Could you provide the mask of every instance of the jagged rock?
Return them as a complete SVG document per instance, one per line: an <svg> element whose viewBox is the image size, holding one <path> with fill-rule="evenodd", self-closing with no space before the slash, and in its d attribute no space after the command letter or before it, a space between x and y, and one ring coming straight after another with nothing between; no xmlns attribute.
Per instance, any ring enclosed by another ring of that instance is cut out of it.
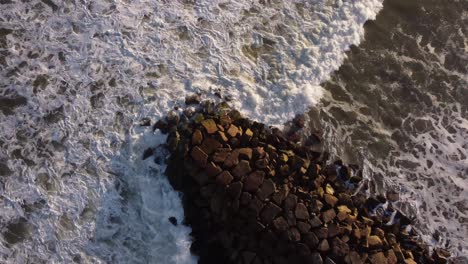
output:
<svg viewBox="0 0 468 264"><path fill-rule="evenodd" d="M333 220L336 216L335 210L334 209L330 209L322 213L323 220L326 224L327 223Z"/></svg>
<svg viewBox="0 0 468 264"><path fill-rule="evenodd" d="M260 189L257 193L257 197L261 200L265 200L266 199L276 191L276 187L274 182L270 179L268 179L264 181Z"/></svg>
<svg viewBox="0 0 468 264"><path fill-rule="evenodd" d="M296 206L295 213L296 218L300 220L305 220L306 222L309 218L309 214L307 208L304 204L300 203L299 202Z"/></svg>
<svg viewBox="0 0 468 264"><path fill-rule="evenodd" d="M208 137L209 138L205 138L200 146L200 147L205 153L209 155L211 154L218 149L220 149L222 146L223 145L216 140L212 138Z"/></svg>
<svg viewBox="0 0 468 264"><path fill-rule="evenodd" d="M300 221L298 222L297 223L297 227L300 233L303 234L308 233L308 232L311 228L310 224Z"/></svg>
<svg viewBox="0 0 468 264"><path fill-rule="evenodd" d="M312 262L310 263L315 264L322 264L323 262L321 255L317 252L313 252L315 253L312 253L311 258Z"/></svg>
<svg viewBox="0 0 468 264"><path fill-rule="evenodd" d="M324 198L326 203L333 207L335 206L338 201L338 200L339 199L334 196L329 194L324 194Z"/></svg>
<svg viewBox="0 0 468 264"><path fill-rule="evenodd" d="M195 104L199 104L201 101L200 95L196 94L191 94L193 95L186 96L185 100L185 104L188 105Z"/></svg>
<svg viewBox="0 0 468 264"><path fill-rule="evenodd" d="M310 223L312 228L316 228L322 226L323 223L322 222L319 218L320 217L315 216L308 222Z"/></svg>
<svg viewBox="0 0 468 264"><path fill-rule="evenodd" d="M287 221L281 216L277 218L273 221L273 226L274 226L276 230L282 231L286 231L289 227Z"/></svg>
<svg viewBox="0 0 468 264"><path fill-rule="evenodd" d="M387 260L383 252L379 252L372 254L370 257L370 262L373 264L387 264Z"/></svg>
<svg viewBox="0 0 468 264"><path fill-rule="evenodd" d="M211 178L217 176L220 172L221 174L222 170L219 166L212 162L209 162L206 166L205 171L208 177Z"/></svg>
<svg viewBox="0 0 468 264"><path fill-rule="evenodd" d="M241 160L238 164L232 171L233 176L237 179L240 179L244 176L251 172L253 170L251 170L249 162L245 160Z"/></svg>
<svg viewBox="0 0 468 264"><path fill-rule="evenodd" d="M380 238L377 236L369 236L368 238L368 242L370 247L380 247L382 246L382 242Z"/></svg>
<svg viewBox="0 0 468 264"><path fill-rule="evenodd" d="M234 149L227 157L224 161L223 166L227 168L230 168L237 165L239 163L238 156L239 154L238 149Z"/></svg>
<svg viewBox="0 0 468 264"><path fill-rule="evenodd" d="M324 252L328 251L330 248L329 244L327 239L323 239L319 244L318 246L318 250Z"/></svg>
<svg viewBox="0 0 468 264"><path fill-rule="evenodd" d="M263 223L267 224L271 223L276 216L282 211L280 207L279 207L273 203L269 202L264 208L261 214L261 218L263 222Z"/></svg>
<svg viewBox="0 0 468 264"><path fill-rule="evenodd" d="M240 148L239 151L239 158L249 160L253 159L252 158L252 149L250 148Z"/></svg>
<svg viewBox="0 0 468 264"><path fill-rule="evenodd" d="M363 262L360 257L358 253L356 251L352 251L348 253L348 254L345 258L345 262L348 264L363 264Z"/></svg>
<svg viewBox="0 0 468 264"><path fill-rule="evenodd" d="M293 194L289 194L286 198L284 202L284 206L285 210L292 210L296 207L297 203L297 196Z"/></svg>
<svg viewBox="0 0 468 264"><path fill-rule="evenodd" d="M247 191L252 192L256 191L263 182L264 181L265 173L262 171L258 171L258 170L253 172L246 177L244 185L244 189Z"/></svg>
<svg viewBox="0 0 468 264"><path fill-rule="evenodd" d="M311 249L313 249L317 248L318 244L319 244L319 240L316 235L312 232L309 232L303 235L304 241Z"/></svg>
<svg viewBox="0 0 468 264"><path fill-rule="evenodd" d="M229 195L234 198L237 199L239 198L242 192L243 187L243 183L241 182L235 182L230 185L229 186L227 190Z"/></svg>
<svg viewBox="0 0 468 264"><path fill-rule="evenodd" d="M201 124L204 128L208 134L212 134L219 130L218 129L217 125L213 119L206 119L202 121L201 120Z"/></svg>
<svg viewBox="0 0 468 264"><path fill-rule="evenodd" d="M218 163L224 163L224 162L226 159L231 153L231 149L227 148L220 148L216 150L212 157L213 162Z"/></svg>
<svg viewBox="0 0 468 264"><path fill-rule="evenodd" d="M191 156L197 163L200 167L205 167L207 163L208 155L201 149L197 146L196 146L192 149L191 154Z"/></svg>
<svg viewBox="0 0 468 264"><path fill-rule="evenodd" d="M231 183L231 182L234 178L230 173L229 171L223 171L222 173L218 175L216 179L216 183L222 185L227 185Z"/></svg>
<svg viewBox="0 0 468 264"><path fill-rule="evenodd" d="M238 127L232 124L231 124L228 130L227 129L227 134L231 137L233 138L237 136L239 134L239 130Z"/></svg>
<svg viewBox="0 0 468 264"><path fill-rule="evenodd" d="M202 143L203 137L202 133L199 129L195 130L192 136L192 142L191 140L192 145L200 145Z"/></svg>

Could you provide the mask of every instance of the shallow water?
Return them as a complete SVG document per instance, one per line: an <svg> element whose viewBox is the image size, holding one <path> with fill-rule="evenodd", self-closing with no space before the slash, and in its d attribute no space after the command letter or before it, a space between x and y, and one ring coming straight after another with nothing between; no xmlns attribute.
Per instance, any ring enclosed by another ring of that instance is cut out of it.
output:
<svg viewBox="0 0 468 264"><path fill-rule="evenodd" d="M202 92L204 97L228 99L247 116L277 126L320 101L324 90L320 85L341 65L351 44L359 44L364 34L363 25L367 19L373 19L382 5L380 0L343 1L338 0L233 2L221 1L60 1L49 0L35 1L1 0L0 5L0 186L1 197L0 232L0 262L10 263L196 263L196 258L190 254L190 229L181 225L172 226L167 219L172 216L182 221L183 213L178 194L173 191L163 174L164 166L150 161L141 161L141 154L147 146L157 146L165 137L137 125L142 118L149 117L156 120L181 103L187 93Z"/></svg>

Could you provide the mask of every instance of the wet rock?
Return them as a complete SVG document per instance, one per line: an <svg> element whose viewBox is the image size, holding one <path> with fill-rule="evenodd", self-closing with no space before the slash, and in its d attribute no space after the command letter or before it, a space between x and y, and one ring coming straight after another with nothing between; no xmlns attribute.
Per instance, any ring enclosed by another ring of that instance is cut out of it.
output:
<svg viewBox="0 0 468 264"><path fill-rule="evenodd" d="M200 95L196 94L194 94L187 96L185 99L185 103L186 105L199 104L201 101Z"/></svg>
<svg viewBox="0 0 468 264"><path fill-rule="evenodd" d="M215 151L220 148L222 148L222 144L220 143L216 140L212 138L205 138L200 146L200 147L203 151L209 155L213 153Z"/></svg>
<svg viewBox="0 0 468 264"><path fill-rule="evenodd" d="M201 121L201 125L204 127L205 131L209 134L214 134L217 130L218 132L218 128L216 124L213 119L208 119Z"/></svg>
<svg viewBox="0 0 468 264"><path fill-rule="evenodd" d="M178 221L177 220L175 217L172 216L168 218L169 221L172 225L177 226L178 225Z"/></svg>
<svg viewBox="0 0 468 264"><path fill-rule="evenodd" d="M139 125L143 127L150 126L151 126L151 119L149 118L142 118L139 123Z"/></svg>
<svg viewBox="0 0 468 264"><path fill-rule="evenodd" d="M149 157L153 156L154 151L153 150L152 148L148 148L144 151L142 159L145 160Z"/></svg>

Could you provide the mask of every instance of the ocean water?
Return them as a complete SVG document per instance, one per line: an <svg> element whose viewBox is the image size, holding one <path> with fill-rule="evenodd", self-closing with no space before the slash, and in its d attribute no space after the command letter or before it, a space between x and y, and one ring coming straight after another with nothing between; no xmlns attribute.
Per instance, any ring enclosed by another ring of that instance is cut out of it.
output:
<svg viewBox="0 0 468 264"><path fill-rule="evenodd" d="M384 1L379 0L245 1L156 1L0 0L0 11L0 262L11 263L196 263L196 257L190 254L190 228L181 225L173 226L167 219L173 216L181 222L183 218L180 195L172 190L164 174L164 165L140 159L147 146L155 146L158 157L168 155L156 147L166 139L162 135L138 124L146 116L154 121L183 104L185 95L198 92L205 98L230 100L231 104L249 117L278 127L296 114L309 111L320 120L314 127L320 128L327 143L324 147L347 161L363 164L369 183L369 193L381 193L384 187L398 189L401 193L401 209L416 217L423 239L435 245L449 245L458 257L465 255L467 182L467 80L466 1L453 1L443 5L436 1Z"/></svg>

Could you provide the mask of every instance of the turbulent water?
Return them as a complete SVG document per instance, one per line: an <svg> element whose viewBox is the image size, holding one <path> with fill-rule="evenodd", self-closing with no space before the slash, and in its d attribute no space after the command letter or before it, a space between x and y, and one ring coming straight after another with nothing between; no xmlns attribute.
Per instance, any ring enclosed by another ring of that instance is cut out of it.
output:
<svg viewBox="0 0 468 264"><path fill-rule="evenodd" d="M190 229L182 225L174 226L167 219L172 216L182 222L183 212L179 195L172 190L164 175L164 165L141 160L142 151L149 146L156 146L166 139L159 133L138 125L142 118L151 117L154 121L183 103L186 94L198 92L209 98L224 97L249 117L273 125L279 125L314 105L328 149L350 161L365 164L370 193L382 192L384 186L399 189L402 199L412 205L401 209L416 217L425 241L449 247L459 256L467 255L467 189L467 80L466 1L406 1L355 0L265 1L113 1L0 0L0 232L0 261L10 263L196 263L196 257L190 254ZM364 24L368 19L374 19L380 9L378 20Z"/></svg>

